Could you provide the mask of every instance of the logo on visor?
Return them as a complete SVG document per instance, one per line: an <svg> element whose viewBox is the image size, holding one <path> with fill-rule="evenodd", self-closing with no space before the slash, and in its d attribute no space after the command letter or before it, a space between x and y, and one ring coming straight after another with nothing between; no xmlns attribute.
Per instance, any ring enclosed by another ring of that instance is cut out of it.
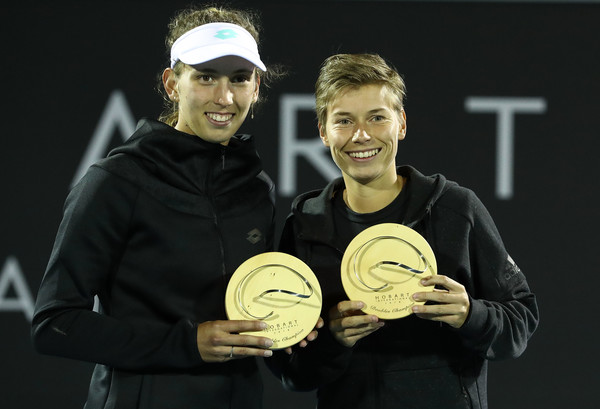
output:
<svg viewBox="0 0 600 409"><path fill-rule="evenodd" d="M217 38L223 39L223 40L237 37L237 33L234 30L230 29L222 29L224 30L219 30L215 36Z"/></svg>

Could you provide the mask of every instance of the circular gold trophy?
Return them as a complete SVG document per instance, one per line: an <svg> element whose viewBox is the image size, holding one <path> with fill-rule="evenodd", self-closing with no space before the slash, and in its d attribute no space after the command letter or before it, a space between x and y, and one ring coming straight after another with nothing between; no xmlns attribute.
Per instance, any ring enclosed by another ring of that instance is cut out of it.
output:
<svg viewBox="0 0 600 409"><path fill-rule="evenodd" d="M382 223L371 227L358 234L350 243L344 253L341 266L341 278L344 289L350 300L359 300L365 303L364 312L375 315L383 319L398 319L412 314L412 306L425 304L422 302L416 302L411 296L416 292L433 291L433 286L424 286L420 284L420 279L437 273L437 266L435 256L429 244L419 233L404 225L392 223Z"/></svg>
<svg viewBox="0 0 600 409"><path fill-rule="evenodd" d="M301 260L288 254L279 252L267 252L252 257L238 267L230 279L226 292L225 305L228 318L232 320L260 320L269 324L265 330L245 333L252 335L269 337L273 342L271 349L281 349L294 345L306 337L314 328L321 313L322 295L318 280L310 268Z"/></svg>

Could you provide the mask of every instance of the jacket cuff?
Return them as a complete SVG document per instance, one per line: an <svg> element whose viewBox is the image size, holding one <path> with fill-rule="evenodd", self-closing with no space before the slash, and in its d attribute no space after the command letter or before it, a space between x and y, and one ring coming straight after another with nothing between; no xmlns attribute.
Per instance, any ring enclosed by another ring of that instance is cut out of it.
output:
<svg viewBox="0 0 600 409"><path fill-rule="evenodd" d="M198 335L197 333L199 324L194 322L189 322L190 325L186 326L189 329L190 333L188 337L190 341L186 347L187 347L188 356L190 356L194 364L198 365L202 365L204 362L200 354L198 347L197 339Z"/></svg>
<svg viewBox="0 0 600 409"><path fill-rule="evenodd" d="M353 352L353 348L344 346L338 342L332 334L326 325L325 331L319 332L319 338L323 337L322 338L319 344L319 352L322 357L327 360L331 362L345 362L349 359Z"/></svg>
<svg viewBox="0 0 600 409"><path fill-rule="evenodd" d="M482 301L474 299L469 296L470 306L469 314L466 320L462 326L456 330L463 338L471 340L479 338L488 319L488 310L486 306Z"/></svg>

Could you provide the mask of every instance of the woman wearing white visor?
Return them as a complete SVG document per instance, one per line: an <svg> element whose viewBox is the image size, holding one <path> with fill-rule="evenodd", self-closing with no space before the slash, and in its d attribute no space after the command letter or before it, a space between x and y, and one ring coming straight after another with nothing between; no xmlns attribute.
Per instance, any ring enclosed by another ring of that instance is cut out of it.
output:
<svg viewBox="0 0 600 409"><path fill-rule="evenodd" d="M262 321L227 321L224 306L224 296L229 277L242 262L259 253L273 250L274 185L264 172L250 135L235 135L258 99L261 79L267 70L258 53L256 27L253 16L237 10L206 8L182 11L171 21L167 42L172 60L161 76L168 107L159 120L142 120L130 139L92 167L68 195L63 218L38 296L32 330L34 345L41 353L63 356L96 363L85 409L114 408L260 408L262 401L262 385L255 360L247 357L271 357L270 338L238 334L265 329ZM93 311L95 295L99 298L100 312Z"/></svg>

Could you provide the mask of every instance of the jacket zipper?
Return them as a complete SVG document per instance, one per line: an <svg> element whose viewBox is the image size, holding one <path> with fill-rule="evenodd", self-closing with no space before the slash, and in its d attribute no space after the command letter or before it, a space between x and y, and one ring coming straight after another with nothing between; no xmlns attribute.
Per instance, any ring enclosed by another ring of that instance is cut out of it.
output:
<svg viewBox="0 0 600 409"><path fill-rule="evenodd" d="M225 275L226 277L225 252L223 240L220 228L220 220L218 210L216 206L211 182L214 174L212 166L210 166L207 179L205 188L207 193L208 199L212 209L213 217L213 221L218 238L220 255L221 255L221 274L223 278L223 282L226 289ZM221 147L220 152L221 170L224 170L225 166L225 147Z"/></svg>

